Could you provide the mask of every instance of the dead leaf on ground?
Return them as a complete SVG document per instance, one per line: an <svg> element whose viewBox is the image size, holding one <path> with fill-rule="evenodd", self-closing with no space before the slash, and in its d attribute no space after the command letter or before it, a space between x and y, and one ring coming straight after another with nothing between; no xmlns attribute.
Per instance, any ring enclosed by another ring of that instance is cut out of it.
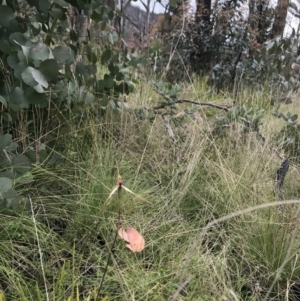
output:
<svg viewBox="0 0 300 301"><path fill-rule="evenodd" d="M132 227L129 227L125 230L121 228L118 231L119 236L124 240L130 244L125 245L133 252L141 252L145 247L145 241L143 237L136 229Z"/></svg>

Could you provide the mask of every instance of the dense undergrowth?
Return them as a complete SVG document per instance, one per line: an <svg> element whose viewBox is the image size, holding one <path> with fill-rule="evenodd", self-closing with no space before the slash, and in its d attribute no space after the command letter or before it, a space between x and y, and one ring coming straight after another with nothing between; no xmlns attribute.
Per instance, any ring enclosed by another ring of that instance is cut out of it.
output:
<svg viewBox="0 0 300 301"><path fill-rule="evenodd" d="M164 115L155 114L150 118L143 118L135 108L156 106L159 97L146 80L141 80L130 100L131 109L120 112L108 109L104 117L96 116L87 111L67 117L57 127L57 140L64 152L48 149L52 159L32 169L34 182L29 185L20 185L17 190L30 199L30 205L26 210L1 212L0 284L7 300L95 300L110 251L112 255L100 294L104 300L284 300L300 300L296 289L300 287L300 266L298 256L299 245L298 224L300 211L297 203L285 205L283 213L268 204L278 200L274 194L274 177L282 162L274 149L283 155L283 150L275 146L274 139L281 129L280 120L272 116L271 93L244 89L236 103L253 108L255 112L264 109L264 117L260 129L265 141L254 131L246 130L244 123L230 116L230 124L218 123L227 113L215 108L200 106L193 107L195 114L177 126L172 123L167 127ZM146 249L140 253L131 253L119 239L111 250L118 216L118 201L114 195L110 202L105 202L115 184L119 172L122 176L126 186L137 195L124 193L120 206L122 226L132 225L142 233L146 241ZM202 79L195 79L194 83L183 88L181 97L224 105L233 104L230 95L212 93ZM297 200L300 175L298 165L293 162L284 182L283 195L284 200ZM45 146L53 137L51 132L43 135ZM246 213L246 209L266 203L265 207ZM187 108L187 104L178 104L178 115ZM213 221L228 215L226 220L215 223ZM298 109L296 96L293 111Z"/></svg>

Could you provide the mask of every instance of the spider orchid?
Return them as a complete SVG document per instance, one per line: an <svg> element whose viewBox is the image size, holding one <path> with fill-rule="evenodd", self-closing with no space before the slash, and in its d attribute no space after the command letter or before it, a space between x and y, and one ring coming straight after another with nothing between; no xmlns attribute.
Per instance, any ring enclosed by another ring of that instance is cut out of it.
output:
<svg viewBox="0 0 300 301"><path fill-rule="evenodd" d="M108 198L105 203L106 204L110 203L109 202L109 201L113 195L114 194L118 191L118 196L120 200L122 188L133 195L143 200L145 199L136 194L128 188L122 184L124 184L124 180L119 174L117 180L117 185L113 188Z"/></svg>

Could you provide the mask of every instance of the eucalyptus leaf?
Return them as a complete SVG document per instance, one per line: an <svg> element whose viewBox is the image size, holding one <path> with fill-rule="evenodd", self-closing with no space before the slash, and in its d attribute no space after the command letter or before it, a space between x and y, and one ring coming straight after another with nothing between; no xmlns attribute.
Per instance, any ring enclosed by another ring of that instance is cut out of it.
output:
<svg viewBox="0 0 300 301"><path fill-rule="evenodd" d="M105 49L103 52L101 57L101 61L102 65L103 65L109 62L109 61L111 57L112 53L110 49Z"/></svg>
<svg viewBox="0 0 300 301"><path fill-rule="evenodd" d="M20 24L16 21L18 20L12 19L14 20L10 20L9 24L8 29L10 32L18 32L25 33L26 31L26 23L24 24ZM20 27L21 26L23 27Z"/></svg>
<svg viewBox="0 0 300 301"><path fill-rule="evenodd" d="M112 88L114 84L113 78L107 74L106 73L104 77L105 87L110 88Z"/></svg>
<svg viewBox="0 0 300 301"><path fill-rule="evenodd" d="M12 54L11 52L7 58L7 62L9 66L13 69L14 69L16 65L20 62L18 57L17 52L12 52Z"/></svg>
<svg viewBox="0 0 300 301"><path fill-rule="evenodd" d="M27 85L32 86L36 86L38 83L35 79L32 74L32 70L36 70L32 67L26 67L22 73L21 75L22 79Z"/></svg>
<svg viewBox="0 0 300 301"><path fill-rule="evenodd" d="M298 119L298 115L296 114L293 115L293 117L292 115L290 119L294 122Z"/></svg>
<svg viewBox="0 0 300 301"><path fill-rule="evenodd" d="M93 103L94 99L94 95L92 93L88 92L87 92L84 98L84 102L89 105Z"/></svg>
<svg viewBox="0 0 300 301"><path fill-rule="evenodd" d="M62 8L56 7L58 8L52 8L50 12L50 14L53 18L60 19L60 20L64 18L65 16L65 12L63 8Z"/></svg>
<svg viewBox="0 0 300 301"><path fill-rule="evenodd" d="M9 22L14 19L14 14L13 10L9 7L5 5L0 5L0 26L7 27L9 26Z"/></svg>
<svg viewBox="0 0 300 301"><path fill-rule="evenodd" d="M20 62L16 64L14 68L14 75L17 79L21 80L22 78L22 72L28 67L27 63L21 62Z"/></svg>
<svg viewBox="0 0 300 301"><path fill-rule="evenodd" d="M0 42L0 51L2 51L4 53L8 54L12 52L12 49L9 42L5 39L2 39Z"/></svg>
<svg viewBox="0 0 300 301"><path fill-rule="evenodd" d="M54 4L55 3L61 6L62 7L67 7L68 5L68 3L63 0L54 0Z"/></svg>
<svg viewBox="0 0 300 301"><path fill-rule="evenodd" d="M0 97L0 104L1 102L6 109L7 107L7 102L5 98L1 96Z"/></svg>
<svg viewBox="0 0 300 301"><path fill-rule="evenodd" d="M38 24L40 23L34 22L30 24L31 28L31 33L32 31L33 36L37 36L40 32L41 30L41 26Z"/></svg>
<svg viewBox="0 0 300 301"><path fill-rule="evenodd" d="M7 122L12 122L12 117L9 113L5 112L1 112L1 117Z"/></svg>
<svg viewBox="0 0 300 301"><path fill-rule="evenodd" d="M47 46L43 44L39 43L34 43L30 48L30 55L32 59L39 60L43 60L41 61L48 59L50 56L50 48Z"/></svg>
<svg viewBox="0 0 300 301"><path fill-rule="evenodd" d="M12 171L13 170L7 170L0 172L0 178L2 177L11 179L12 180L14 179L14 175Z"/></svg>
<svg viewBox="0 0 300 301"><path fill-rule="evenodd" d="M48 14L51 7L50 1L46 0L38 0L38 5L39 11L44 12L42 13Z"/></svg>
<svg viewBox="0 0 300 301"><path fill-rule="evenodd" d="M22 49L22 46L25 46L27 41L27 40L22 33L18 32L14 32L9 36L9 40L11 45L13 49L18 50Z"/></svg>
<svg viewBox="0 0 300 301"><path fill-rule="evenodd" d="M8 199L12 199L18 197L18 194L14 188L10 188L9 190L3 193L3 197Z"/></svg>
<svg viewBox="0 0 300 301"><path fill-rule="evenodd" d="M68 92L70 95L74 93L77 87L77 82L69 81L68 88Z"/></svg>
<svg viewBox="0 0 300 301"><path fill-rule="evenodd" d="M9 146L6 147L6 150L10 152L16 151L19 145L17 142L11 142Z"/></svg>
<svg viewBox="0 0 300 301"><path fill-rule="evenodd" d="M16 87L9 95L9 103L10 105L13 104L22 106L24 99L24 93L22 88L18 87Z"/></svg>
<svg viewBox="0 0 300 301"><path fill-rule="evenodd" d="M109 100L108 96L104 95L103 95L102 99L101 99L99 104L100 104L101 107L105 109L107 106L109 102Z"/></svg>
<svg viewBox="0 0 300 301"><path fill-rule="evenodd" d="M35 85L37 86L33 86L33 88L36 92L40 93L44 93L44 91L43 87L39 84Z"/></svg>
<svg viewBox="0 0 300 301"><path fill-rule="evenodd" d="M22 50L24 48L24 52L23 50L18 51L17 55L20 62L22 62L28 64L29 62L29 48L26 49L25 45L23 48L22 46Z"/></svg>
<svg viewBox="0 0 300 301"><path fill-rule="evenodd" d="M69 64L74 62L74 53L72 49L66 46L59 46L53 49L53 53L54 57L59 63L64 64L68 63Z"/></svg>
<svg viewBox="0 0 300 301"><path fill-rule="evenodd" d="M32 67L27 67L22 73L22 78L24 82L28 85L33 86L37 86L35 85L39 84L45 88L48 88L48 83L45 77L40 71L35 69Z"/></svg>
<svg viewBox="0 0 300 301"><path fill-rule="evenodd" d="M1 135L0 133L0 151L2 151L2 150L10 145L12 139L12 135L10 134L5 134Z"/></svg>
<svg viewBox="0 0 300 301"><path fill-rule="evenodd" d="M12 161L12 166L14 170L15 171L21 175L22 175L28 172L31 168L31 163L29 159L24 155L15 155L17 156L13 156Z"/></svg>
<svg viewBox="0 0 300 301"><path fill-rule="evenodd" d="M54 59L47 59L41 63L39 70L44 76L47 81L52 81L56 79L59 72L59 67L57 61Z"/></svg>
<svg viewBox="0 0 300 301"><path fill-rule="evenodd" d="M108 33L108 40L113 46L114 44L114 39L112 34L110 33Z"/></svg>
<svg viewBox="0 0 300 301"><path fill-rule="evenodd" d="M7 198L7 200L6 207L11 209L15 211L17 210L24 209L29 209L30 207L30 203L28 199L23 196L19 196L12 198Z"/></svg>
<svg viewBox="0 0 300 301"><path fill-rule="evenodd" d="M12 188L12 180L8 178L2 177L0 177L0 194L2 194L8 191Z"/></svg>

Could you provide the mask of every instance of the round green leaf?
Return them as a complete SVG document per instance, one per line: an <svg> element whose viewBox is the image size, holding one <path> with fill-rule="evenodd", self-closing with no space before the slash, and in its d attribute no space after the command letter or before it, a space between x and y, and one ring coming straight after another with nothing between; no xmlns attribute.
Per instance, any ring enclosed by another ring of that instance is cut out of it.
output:
<svg viewBox="0 0 300 301"><path fill-rule="evenodd" d="M15 13L16 9L18 12L19 10L18 2L15 0L6 0L6 5L9 6ZM2 0L1 3L2 5Z"/></svg>
<svg viewBox="0 0 300 301"><path fill-rule="evenodd" d="M14 20L10 20L8 28L9 32L21 32L21 29L18 22L16 21L18 20L12 19ZM24 26L27 24L23 25Z"/></svg>
<svg viewBox="0 0 300 301"><path fill-rule="evenodd" d="M0 51L2 51L4 53L11 53L12 50L10 45L8 41L4 39L3 38L0 42Z"/></svg>
<svg viewBox="0 0 300 301"><path fill-rule="evenodd" d="M45 88L48 88L48 83L46 79L42 73L38 70L37 70L32 67L27 67L22 73L22 78L25 83L31 86L35 86L38 84L39 84Z"/></svg>
<svg viewBox="0 0 300 301"><path fill-rule="evenodd" d="M84 98L84 102L89 105L90 104L92 104L94 100L94 95L89 92L87 92Z"/></svg>
<svg viewBox="0 0 300 301"><path fill-rule="evenodd" d="M7 58L7 62L9 66L13 69L14 69L16 65L20 62L17 55L17 52L12 52Z"/></svg>
<svg viewBox="0 0 300 301"><path fill-rule="evenodd" d="M22 33L18 32L14 32L9 36L9 40L11 45L13 49L18 50L22 49L22 45L26 45L27 40Z"/></svg>
<svg viewBox="0 0 300 301"><path fill-rule="evenodd" d="M40 23L34 22L32 23L31 24L31 31L33 35L33 36L37 36L40 32L41 30L41 26L38 24Z"/></svg>
<svg viewBox="0 0 300 301"><path fill-rule="evenodd" d="M12 118L10 114L6 112L1 112L1 117L7 122L11 122L12 120Z"/></svg>
<svg viewBox="0 0 300 301"><path fill-rule="evenodd" d="M68 92L70 95L74 93L77 87L77 82L69 81L68 86Z"/></svg>
<svg viewBox="0 0 300 301"><path fill-rule="evenodd" d="M54 2L62 7L67 7L68 5L68 3L63 0L54 0Z"/></svg>
<svg viewBox="0 0 300 301"><path fill-rule="evenodd" d="M13 10L9 7L5 5L1 5L0 8L0 26L6 27L9 26L9 22L14 19L14 15Z"/></svg>
<svg viewBox="0 0 300 301"><path fill-rule="evenodd" d="M7 191L8 192L3 193L3 197L7 199L13 199L19 196L18 195L18 194L14 188L12 188ZM11 202L7 202L7 205L5 206L10 207Z"/></svg>
<svg viewBox="0 0 300 301"><path fill-rule="evenodd" d="M92 53L88 55L88 59L91 63L95 64L97 61L97 57L95 53L93 51Z"/></svg>
<svg viewBox="0 0 300 301"><path fill-rule="evenodd" d="M51 81L57 78L57 76L59 72L59 67L57 61L54 59L48 59L44 61L41 64L39 69L40 71L45 77L47 81Z"/></svg>
<svg viewBox="0 0 300 301"><path fill-rule="evenodd" d="M54 57L59 63L64 64L69 63L67 64L73 63L74 59L74 53L69 47L65 46L59 46L53 49L53 53Z"/></svg>
<svg viewBox="0 0 300 301"><path fill-rule="evenodd" d="M0 97L0 104L1 102L6 109L7 107L7 102L5 98L1 96Z"/></svg>
<svg viewBox="0 0 300 301"><path fill-rule="evenodd" d="M21 75L22 79L27 85L32 86L36 86L38 83L35 79L32 74L32 70L34 70L34 68L30 67L26 67L28 68L25 68Z"/></svg>
<svg viewBox="0 0 300 301"><path fill-rule="evenodd" d="M9 106L13 111L17 112L21 110L23 108L28 108L28 106L26 100L24 96L24 93L22 89L23 88L17 87L8 95L9 97ZM11 113L13 113L12 111Z"/></svg>
<svg viewBox="0 0 300 301"><path fill-rule="evenodd" d="M108 16L111 21L114 17L114 13L111 9L108 13Z"/></svg>
<svg viewBox="0 0 300 301"><path fill-rule="evenodd" d="M85 67L89 75L90 74L96 74L97 72L97 66L95 65L86 65L86 67Z"/></svg>
<svg viewBox="0 0 300 301"><path fill-rule="evenodd" d="M55 7L57 8L52 8L50 12L49 12L52 17L55 18L60 19L60 20L64 19L65 15L65 10L64 12L63 8Z"/></svg>
<svg viewBox="0 0 300 301"><path fill-rule="evenodd" d="M106 74L105 73L104 79L106 88L107 87L108 88L112 88L114 83L113 78Z"/></svg>
<svg viewBox="0 0 300 301"><path fill-rule="evenodd" d="M17 79L21 80L22 78L22 72L26 69L28 65L27 64L23 62L20 62L16 64L14 68L14 75Z"/></svg>
<svg viewBox="0 0 300 301"><path fill-rule="evenodd" d="M98 80L96 84L96 88L97 92L102 92L105 88L105 81L103 80Z"/></svg>
<svg viewBox="0 0 300 301"><path fill-rule="evenodd" d="M43 44L39 43L35 43L31 48L30 46L30 55L32 59L39 60L43 60L41 61L48 59L50 56L50 48L47 46Z"/></svg>
<svg viewBox="0 0 300 301"><path fill-rule="evenodd" d="M107 49L105 50L104 51L102 54L101 59L102 66L103 65L109 62L112 53L110 49Z"/></svg>
<svg viewBox="0 0 300 301"><path fill-rule="evenodd" d="M9 104L22 105L24 100L24 93L22 89L23 88L17 87L9 94Z"/></svg>
<svg viewBox="0 0 300 301"><path fill-rule="evenodd" d="M46 0L39 0L38 3L38 7L40 11L46 14L48 14L50 9L51 5L50 1Z"/></svg>
<svg viewBox="0 0 300 301"><path fill-rule="evenodd" d="M100 101L100 103L99 103L102 108L105 109L107 106L109 102L108 96L107 95L103 95L103 97Z"/></svg>
<svg viewBox="0 0 300 301"><path fill-rule="evenodd" d="M23 196L18 195L17 197L9 198L6 199L6 207L10 210L15 210L13 211L20 210L24 210L24 209L28 210L30 207L30 201L26 198ZM6 212L5 210L4 212ZM10 212L9 210L8 212Z"/></svg>
<svg viewBox="0 0 300 301"><path fill-rule="evenodd" d="M0 151L1 151L5 148L10 145L12 139L12 135L10 134L3 134L5 135L0 135Z"/></svg>
<svg viewBox="0 0 300 301"><path fill-rule="evenodd" d="M6 60L9 67L13 69L15 68L15 67L20 61L18 57L18 53L15 51L13 52L11 52L9 56L8 56Z"/></svg>
<svg viewBox="0 0 300 301"><path fill-rule="evenodd" d="M28 3L31 7L38 7L38 0L29 0L27 1Z"/></svg>
<svg viewBox="0 0 300 301"><path fill-rule="evenodd" d="M24 46L22 46L22 50L18 51L17 55L20 62L22 62L28 64L28 60L29 52L30 51L29 48L28 48Z"/></svg>
<svg viewBox="0 0 300 301"><path fill-rule="evenodd" d="M16 151L19 145L17 142L11 142L9 146L7 146L6 150L10 152Z"/></svg>
<svg viewBox="0 0 300 301"><path fill-rule="evenodd" d="M26 153L26 155L28 158L32 163L36 163L37 162L37 158L35 150L32 148L30 148Z"/></svg>
<svg viewBox="0 0 300 301"><path fill-rule="evenodd" d="M33 86L33 88L34 90L39 93L44 93L44 91L43 87L39 84L35 86Z"/></svg>
<svg viewBox="0 0 300 301"><path fill-rule="evenodd" d="M31 163L29 159L24 155L17 155L12 158L12 166L14 170L15 171L20 174L22 175L29 171L31 168Z"/></svg>
<svg viewBox="0 0 300 301"><path fill-rule="evenodd" d="M116 76L116 80L119 81L123 80L124 78L124 74L123 74L119 72Z"/></svg>
<svg viewBox="0 0 300 301"><path fill-rule="evenodd" d="M8 178L2 177L0 179L0 194L2 194L9 191L12 187L12 180Z"/></svg>
<svg viewBox="0 0 300 301"><path fill-rule="evenodd" d="M0 172L0 178L2 177L11 179L12 180L14 179L14 175L12 171L10 170L5 170L7 171Z"/></svg>

